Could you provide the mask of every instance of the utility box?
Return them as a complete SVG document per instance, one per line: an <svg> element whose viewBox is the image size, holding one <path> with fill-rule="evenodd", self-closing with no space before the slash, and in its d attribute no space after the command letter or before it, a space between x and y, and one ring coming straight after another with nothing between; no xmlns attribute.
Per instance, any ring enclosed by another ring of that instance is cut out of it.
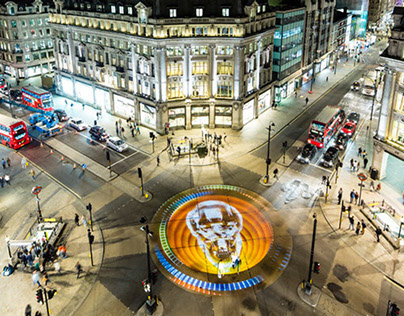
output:
<svg viewBox="0 0 404 316"><path fill-rule="evenodd" d="M371 173L370 175L371 179L375 180L379 180L379 171L377 169L373 168L371 169Z"/></svg>

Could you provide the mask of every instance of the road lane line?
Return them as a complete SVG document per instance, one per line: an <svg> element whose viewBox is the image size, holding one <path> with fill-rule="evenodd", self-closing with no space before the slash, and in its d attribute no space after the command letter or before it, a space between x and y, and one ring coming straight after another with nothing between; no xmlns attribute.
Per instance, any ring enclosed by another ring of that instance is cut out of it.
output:
<svg viewBox="0 0 404 316"><path fill-rule="evenodd" d="M122 159L117 161L118 162L116 162L112 164L111 163L111 167L112 167L117 164L127 159L128 158L129 158L139 153L140 152L135 151L137 152L135 152L132 154L128 156L124 156L126 157Z"/></svg>

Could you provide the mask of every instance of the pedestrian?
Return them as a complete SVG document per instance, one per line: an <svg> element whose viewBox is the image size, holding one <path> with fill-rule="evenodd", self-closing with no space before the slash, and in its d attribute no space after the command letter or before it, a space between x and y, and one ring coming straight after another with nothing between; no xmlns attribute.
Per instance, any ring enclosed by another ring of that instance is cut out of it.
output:
<svg viewBox="0 0 404 316"><path fill-rule="evenodd" d="M214 146L212 146L213 158L215 156L215 152L216 150Z"/></svg>
<svg viewBox="0 0 404 316"><path fill-rule="evenodd" d="M30 174L31 176L33 181L35 181L35 173L34 169L32 169L30 170Z"/></svg>
<svg viewBox="0 0 404 316"><path fill-rule="evenodd" d="M30 304L29 303L26 307L25 312L25 316L31 316L32 314L31 315L32 311L32 308Z"/></svg>
<svg viewBox="0 0 404 316"><path fill-rule="evenodd" d="M221 278L223 276L224 272L224 264L222 260L220 260L218 264L218 278Z"/></svg>
<svg viewBox="0 0 404 316"><path fill-rule="evenodd" d="M120 132L118 125L116 125L116 133L119 137L119 130Z"/></svg>
<svg viewBox="0 0 404 316"><path fill-rule="evenodd" d="M4 177L4 181L9 185L11 185L10 181L10 177L7 173Z"/></svg>
<svg viewBox="0 0 404 316"><path fill-rule="evenodd" d="M275 102L276 104L275 100L273 100L272 107L273 110L275 107Z"/></svg>
<svg viewBox="0 0 404 316"><path fill-rule="evenodd" d="M7 163L8 167L11 167L11 161L9 157L7 159Z"/></svg>
<svg viewBox="0 0 404 316"><path fill-rule="evenodd" d="M362 236L365 232L366 224L362 218L361 225L362 229L361 232Z"/></svg>
<svg viewBox="0 0 404 316"><path fill-rule="evenodd" d="M137 134L141 134L139 126L137 126L136 130L137 128Z"/></svg>
<svg viewBox="0 0 404 316"><path fill-rule="evenodd" d="M0 182L1 188L4 188L4 178L0 176Z"/></svg>
<svg viewBox="0 0 404 316"><path fill-rule="evenodd" d="M131 125L131 117L129 116L127 120L127 126L130 127Z"/></svg>
<svg viewBox="0 0 404 316"><path fill-rule="evenodd" d="M5 162L4 158L2 158L2 163L3 169L6 169L6 160Z"/></svg>
<svg viewBox="0 0 404 316"><path fill-rule="evenodd" d="M54 260L54 264L55 272L56 270L59 275L61 274L61 268L60 264L58 260Z"/></svg>
<svg viewBox="0 0 404 316"><path fill-rule="evenodd" d="M338 192L338 205L342 204L341 203L342 198L343 190L341 187Z"/></svg>
<svg viewBox="0 0 404 316"><path fill-rule="evenodd" d="M358 204L359 195L357 191L355 193L355 205L359 205Z"/></svg>
<svg viewBox="0 0 404 316"><path fill-rule="evenodd" d="M352 229L353 231L354 229L354 217L353 215L347 218L349 218L349 224L350 222L348 230Z"/></svg>
<svg viewBox="0 0 404 316"><path fill-rule="evenodd" d="M360 235L359 234L361 228L361 224L358 220L355 231L356 235Z"/></svg>
<svg viewBox="0 0 404 316"><path fill-rule="evenodd" d="M353 171L354 165L354 161L352 158L350 161L351 169L351 171Z"/></svg>
<svg viewBox="0 0 404 316"><path fill-rule="evenodd" d="M45 271L44 270L42 280L45 285L46 287L49 281L49 278L47 272Z"/></svg>
<svg viewBox="0 0 404 316"><path fill-rule="evenodd" d="M66 247L63 243L62 245L60 245L58 249L59 255L61 257L64 259L66 258Z"/></svg>
<svg viewBox="0 0 404 316"><path fill-rule="evenodd" d="M161 157L157 156L157 166L159 166L160 162L160 158Z"/></svg>
<svg viewBox="0 0 404 316"><path fill-rule="evenodd" d="M308 105L309 101L308 97L306 97L305 101L306 103L306 107Z"/></svg>
<svg viewBox="0 0 404 316"><path fill-rule="evenodd" d="M295 98L297 98L298 94L296 90L295 92L294 95L295 93Z"/></svg>
<svg viewBox="0 0 404 316"><path fill-rule="evenodd" d="M328 75L326 78L326 82L328 82Z"/></svg>
<svg viewBox="0 0 404 316"><path fill-rule="evenodd" d="M135 133L135 129L132 125L131 128L131 134L133 138L135 136L134 131Z"/></svg>
<svg viewBox="0 0 404 316"><path fill-rule="evenodd" d="M121 136L123 136L125 131L123 126L122 128L121 126Z"/></svg>
<svg viewBox="0 0 404 316"><path fill-rule="evenodd" d="M97 126L97 120L94 120L94 126Z"/></svg>
<svg viewBox="0 0 404 316"><path fill-rule="evenodd" d="M82 106L82 110L85 110L85 103L83 103Z"/></svg>
<svg viewBox="0 0 404 316"><path fill-rule="evenodd" d="M224 133L223 140L226 141L227 137L226 133Z"/></svg>
<svg viewBox="0 0 404 316"><path fill-rule="evenodd" d="M381 191L381 184L380 181L377 185L376 190L376 192L380 193Z"/></svg>
<svg viewBox="0 0 404 316"><path fill-rule="evenodd" d="M237 269L237 274L239 274L239 272L241 260L240 260L238 255L234 252L232 252L231 256L233 264L232 263L232 267L233 269Z"/></svg>
<svg viewBox="0 0 404 316"><path fill-rule="evenodd" d="M87 229L87 222L84 215L82 215L81 220L85 229Z"/></svg>
<svg viewBox="0 0 404 316"><path fill-rule="evenodd" d="M65 98L65 105L68 106L68 102Z"/></svg>
<svg viewBox="0 0 404 316"><path fill-rule="evenodd" d="M355 193L354 189L353 189L350 194L350 203L352 204L353 201L355 197Z"/></svg>
<svg viewBox="0 0 404 316"><path fill-rule="evenodd" d="M34 287L36 285L40 287L41 286L40 282L40 278L39 271L35 270L34 272L33 270L32 279Z"/></svg>
<svg viewBox="0 0 404 316"><path fill-rule="evenodd" d="M26 169L27 163L27 161L25 157L23 157L21 161L21 167L24 169Z"/></svg>
<svg viewBox="0 0 404 316"><path fill-rule="evenodd" d="M370 185L370 190L371 192L375 191L374 181L372 179ZM404 191L403 193L403 198L404 196Z"/></svg>
<svg viewBox="0 0 404 316"><path fill-rule="evenodd" d="M76 225L79 226L79 216L76 212L75 215L75 216L74 220Z"/></svg>
<svg viewBox="0 0 404 316"><path fill-rule="evenodd" d="M365 170L368 162L368 161L367 157L365 157L364 160L364 168Z"/></svg>
<svg viewBox="0 0 404 316"><path fill-rule="evenodd" d="M278 175L279 171L276 167L273 172L274 176L274 178L279 179Z"/></svg>
<svg viewBox="0 0 404 316"><path fill-rule="evenodd" d="M360 146L358 149L358 156L361 156L362 152L362 148Z"/></svg>
<svg viewBox="0 0 404 316"><path fill-rule="evenodd" d="M72 102L71 104L71 108L73 108L74 104Z"/></svg>
<svg viewBox="0 0 404 316"><path fill-rule="evenodd" d="M276 109L278 105L278 103L275 103L275 107L274 108Z"/></svg>
<svg viewBox="0 0 404 316"><path fill-rule="evenodd" d="M80 277L80 274L83 272L81 264L78 262L77 262L75 266L76 267L77 275L77 279L81 278Z"/></svg>
<svg viewBox="0 0 404 316"><path fill-rule="evenodd" d="M366 150L363 150L362 154L363 158L366 158L367 154Z"/></svg>
<svg viewBox="0 0 404 316"><path fill-rule="evenodd" d="M376 231L377 241L378 242L380 242L380 236L382 233L382 229L381 231L380 227L377 227Z"/></svg>

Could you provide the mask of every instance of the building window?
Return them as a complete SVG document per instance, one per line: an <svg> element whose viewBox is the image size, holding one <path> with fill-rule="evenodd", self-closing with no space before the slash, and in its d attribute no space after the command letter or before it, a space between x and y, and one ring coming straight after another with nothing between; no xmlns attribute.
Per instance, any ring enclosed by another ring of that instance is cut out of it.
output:
<svg viewBox="0 0 404 316"><path fill-rule="evenodd" d="M167 86L167 95L168 99L182 98L183 96L183 86L182 82L169 82Z"/></svg>
<svg viewBox="0 0 404 316"><path fill-rule="evenodd" d="M220 75L232 75L233 73L233 71L232 62L228 61L223 61L225 62L218 62L217 65L217 74Z"/></svg>
<svg viewBox="0 0 404 316"><path fill-rule="evenodd" d="M35 23L34 19L31 19L30 21L30 25L33 26L35 25Z"/></svg>
<svg viewBox="0 0 404 316"><path fill-rule="evenodd" d="M13 28L17 27L17 22L14 20L11 21L11 25Z"/></svg>
<svg viewBox="0 0 404 316"><path fill-rule="evenodd" d="M124 7L123 6L119 6L119 12L120 14L124 14Z"/></svg>
<svg viewBox="0 0 404 316"><path fill-rule="evenodd" d="M262 7L262 11L265 12L266 12L266 5L263 5Z"/></svg>
<svg viewBox="0 0 404 316"><path fill-rule="evenodd" d="M207 46L193 46L192 49L192 55L207 55L208 53L208 51Z"/></svg>
<svg viewBox="0 0 404 316"><path fill-rule="evenodd" d="M25 56L25 61L28 62L31 60L30 55L28 54L26 55Z"/></svg>
<svg viewBox="0 0 404 316"><path fill-rule="evenodd" d="M128 9L128 14L131 15L133 14L133 8L131 7L126 8Z"/></svg>
<svg viewBox="0 0 404 316"><path fill-rule="evenodd" d="M193 84L192 96L195 97L206 97L208 94L208 82L204 80L195 80Z"/></svg>
<svg viewBox="0 0 404 316"><path fill-rule="evenodd" d="M172 17L176 17L177 15L177 10L175 9L169 9L169 16Z"/></svg>
<svg viewBox="0 0 404 316"><path fill-rule="evenodd" d="M37 25L40 26L42 25L42 19L37 19Z"/></svg>
<svg viewBox="0 0 404 316"><path fill-rule="evenodd" d="M113 4L111 7L111 13L116 13L116 8Z"/></svg>
<svg viewBox="0 0 404 316"><path fill-rule="evenodd" d="M230 9L228 8L222 8L222 16L225 17L229 17L229 13Z"/></svg>
<svg viewBox="0 0 404 316"><path fill-rule="evenodd" d="M167 75L170 76L182 76L183 74L183 67L182 63L172 62L171 62L167 64Z"/></svg>
<svg viewBox="0 0 404 316"><path fill-rule="evenodd" d="M217 87L217 96L220 97L232 97L232 83L229 81L219 81Z"/></svg>
<svg viewBox="0 0 404 316"><path fill-rule="evenodd" d="M36 36L36 31L35 30L31 30L31 34L34 39Z"/></svg>
<svg viewBox="0 0 404 316"><path fill-rule="evenodd" d="M201 8L197 8L196 11L196 16L198 17L202 17L203 15L203 9Z"/></svg>
<svg viewBox="0 0 404 316"><path fill-rule="evenodd" d="M197 61L192 63L192 74L207 74L208 70L208 65L206 61Z"/></svg>

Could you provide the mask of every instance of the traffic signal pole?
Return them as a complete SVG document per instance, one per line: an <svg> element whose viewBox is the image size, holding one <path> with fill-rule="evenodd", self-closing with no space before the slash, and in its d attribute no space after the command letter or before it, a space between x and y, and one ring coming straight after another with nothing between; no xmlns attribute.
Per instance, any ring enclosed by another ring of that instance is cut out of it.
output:
<svg viewBox="0 0 404 316"><path fill-rule="evenodd" d="M47 290L44 288L43 287L45 301L47 313L47 316L50 316L50 311L49 307L48 300Z"/></svg>
<svg viewBox="0 0 404 316"><path fill-rule="evenodd" d="M312 289L312 279L313 261L315 244L316 230L317 222L316 213L313 214L314 221L313 228L312 243L311 250L309 267L308 280L306 283L305 289L305 293L309 295L311 295Z"/></svg>
<svg viewBox="0 0 404 316"><path fill-rule="evenodd" d="M90 229L88 229L88 235L89 243L90 251L91 265L94 266L93 262L92 247L93 237L90 231Z"/></svg>

